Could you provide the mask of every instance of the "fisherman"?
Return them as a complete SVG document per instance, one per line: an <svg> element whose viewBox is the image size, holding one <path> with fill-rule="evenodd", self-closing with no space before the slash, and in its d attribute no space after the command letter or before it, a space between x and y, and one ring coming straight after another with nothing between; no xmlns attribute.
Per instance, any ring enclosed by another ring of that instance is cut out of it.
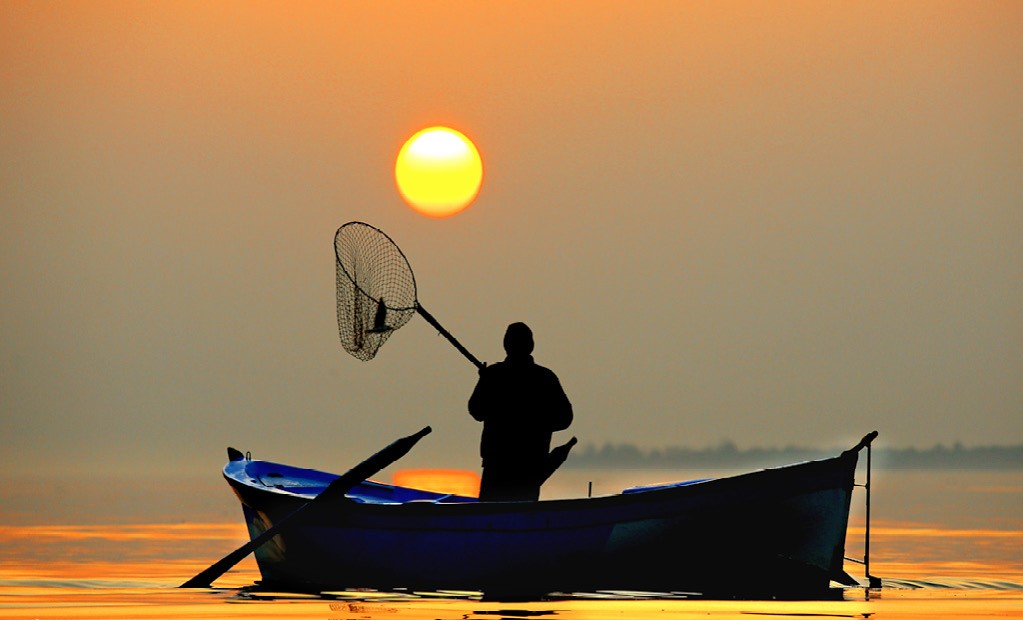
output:
<svg viewBox="0 0 1023 620"><path fill-rule="evenodd" d="M555 373L535 363L532 356L534 345L532 330L524 323L516 322L507 327L503 343L507 356L504 361L481 367L478 381L468 403L468 410L472 417L484 424L479 448L483 467L479 497L480 501L534 501L539 499L540 487L550 472L546 471L553 432L568 428L573 419L573 409Z"/></svg>

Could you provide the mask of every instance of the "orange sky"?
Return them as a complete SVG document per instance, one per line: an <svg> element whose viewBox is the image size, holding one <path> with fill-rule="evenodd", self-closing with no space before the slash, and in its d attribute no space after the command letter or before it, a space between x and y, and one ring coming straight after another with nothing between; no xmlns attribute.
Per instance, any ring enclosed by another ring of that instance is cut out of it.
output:
<svg viewBox="0 0 1023 620"><path fill-rule="evenodd" d="M537 333L537 360L557 371L576 407L575 433L582 443L628 442L644 448L707 444L849 446L871 429L892 446L1023 442L1023 288L1023 173L1023 6L1016 2L573 2L545 3L5 2L0 2L0 314L5 329L0 351L0 447L16 469L58 471L69 466L114 470L219 469L227 445L304 465L342 468L428 423L436 431L401 463L409 467L476 467L479 427L464 410L476 371L423 321L413 320L369 363L348 358L337 342L331 238L350 219L377 224L399 243L413 265L422 304L478 358L497 362L504 325L524 319ZM471 134L485 160L487 175L476 204L450 220L426 219L404 206L393 185L393 157L409 134L437 123Z"/></svg>

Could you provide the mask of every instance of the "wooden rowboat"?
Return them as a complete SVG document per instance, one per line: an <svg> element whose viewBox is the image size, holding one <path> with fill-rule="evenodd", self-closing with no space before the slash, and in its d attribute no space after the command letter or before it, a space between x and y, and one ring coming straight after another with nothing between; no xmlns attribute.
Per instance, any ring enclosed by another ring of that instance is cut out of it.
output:
<svg viewBox="0 0 1023 620"><path fill-rule="evenodd" d="M478 502L476 498L436 493L364 480L341 499L317 503L255 551L263 588L310 591L356 588L478 591L496 598L610 590L699 593L708 596L820 596L838 584L858 584L843 568L847 527L859 452L877 435L874 431L854 447L835 456L721 478L630 488L614 495L529 502ZM252 539L312 501L338 475L269 461L251 460L232 448L223 474L240 501Z"/></svg>

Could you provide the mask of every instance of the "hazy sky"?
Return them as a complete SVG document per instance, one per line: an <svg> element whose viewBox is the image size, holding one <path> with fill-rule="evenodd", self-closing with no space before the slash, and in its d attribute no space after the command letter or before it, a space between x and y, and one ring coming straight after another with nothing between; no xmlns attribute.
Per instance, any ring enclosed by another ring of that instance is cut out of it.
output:
<svg viewBox="0 0 1023 620"><path fill-rule="evenodd" d="M419 301L478 358L497 362L504 326L520 319L535 329L537 361L557 371L577 411L572 433L583 443L628 442L643 448L712 445L729 438L741 446L848 446L874 428L891 447L1023 443L1023 2L726 2L0 2L0 320L0 448L7 471L216 471L229 444L258 456L342 471L394 439L430 424L434 430L402 463L409 466L476 467L480 427L465 410L477 371L419 316L393 335L373 361L359 362L341 349L336 326L333 234L344 223L356 219L381 227L403 248L417 277ZM393 158L408 135L433 124L449 124L474 139L484 159L485 181L475 205L451 219L431 220L406 208L393 185Z"/></svg>

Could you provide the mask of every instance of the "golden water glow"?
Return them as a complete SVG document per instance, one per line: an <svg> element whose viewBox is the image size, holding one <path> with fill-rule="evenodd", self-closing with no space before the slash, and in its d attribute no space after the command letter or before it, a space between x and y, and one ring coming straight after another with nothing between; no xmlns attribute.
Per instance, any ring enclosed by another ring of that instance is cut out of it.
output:
<svg viewBox="0 0 1023 620"><path fill-rule="evenodd" d="M244 522L240 519L230 523L184 523L85 525L0 525L0 540L5 541L0 550L0 583L14 581L44 581L53 584L67 584L85 580L108 587L138 587L139 582L180 583L246 542L249 538ZM242 560L216 582L218 587L240 587L251 583L259 576L254 556L250 555Z"/></svg>
<svg viewBox="0 0 1023 620"><path fill-rule="evenodd" d="M473 471L452 469L407 469L395 472L393 476L393 483L396 485L440 493L449 493L457 495L472 497L479 497L480 476Z"/></svg>
<svg viewBox="0 0 1023 620"><path fill-rule="evenodd" d="M421 130L408 139L399 152L395 164L395 178L400 194L413 209L429 217L442 218L461 212L474 201L480 190L483 175L482 160L473 142L460 132L446 127L436 126Z"/></svg>
<svg viewBox="0 0 1023 620"><path fill-rule="evenodd" d="M106 541L154 541L231 540L245 542L244 526L234 523L176 523L172 524L73 525L24 525L16 526L0 525L0 539L7 541L29 540L37 543L48 542L97 540Z"/></svg>
<svg viewBox="0 0 1023 620"><path fill-rule="evenodd" d="M479 592L381 592L361 590L330 592L328 597L268 591L239 596L238 590L254 583L261 575L251 554L215 582L214 590L176 588L183 580L235 548L248 537L241 519L230 523L121 524L0 526L0 618L100 618L111 620L206 618L220 619L360 617L369 620L430 620L440 617L479 618L505 616L506 602L479 600ZM938 618L1023 618L1023 575L1018 560L1020 529L946 528L932 524L882 521L870 529L876 556L870 570L888 584L882 592L848 587L840 600L726 600L694 598L645 600L647 594L618 591L582 593L579 598L556 601L556 612L549 601L516 602L516 615L571 620L613 620L625 617L640 620L694 620L712 617L716 620L739 620L759 616L782 618L811 617L876 618L915 620ZM424 470L398 472L417 481L435 475L439 480L477 477L471 470ZM959 546L946 547L943 541L957 540L973 547L989 544L991 553L981 561L972 560ZM865 533L861 525L849 528L849 538L859 540ZM860 577L863 566L846 564L847 572Z"/></svg>

